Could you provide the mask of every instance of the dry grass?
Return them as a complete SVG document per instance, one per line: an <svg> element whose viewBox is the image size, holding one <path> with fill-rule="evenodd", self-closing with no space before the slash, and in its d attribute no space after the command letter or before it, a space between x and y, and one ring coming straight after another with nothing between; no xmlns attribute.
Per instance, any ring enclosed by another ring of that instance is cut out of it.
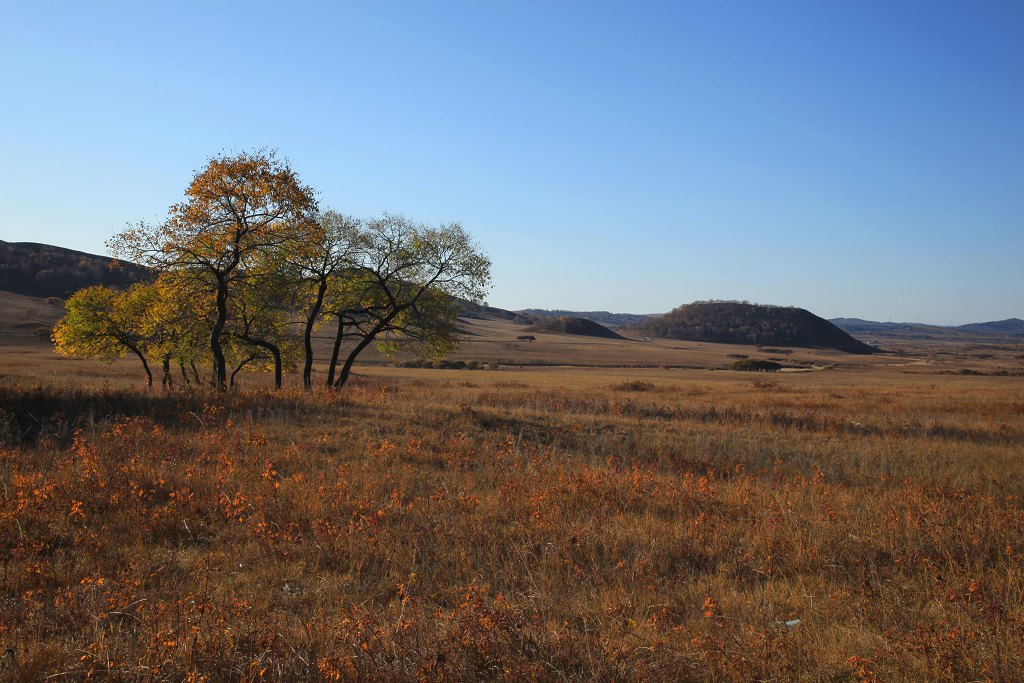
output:
<svg viewBox="0 0 1024 683"><path fill-rule="evenodd" d="M855 370L754 377L737 373L673 370L541 369L484 372L372 368L341 395L249 392L230 395L140 393L132 388L0 386L0 542L3 567L0 582L0 679L104 676L132 680L907 680L1024 680L1024 379L923 375L875 364Z"/></svg>

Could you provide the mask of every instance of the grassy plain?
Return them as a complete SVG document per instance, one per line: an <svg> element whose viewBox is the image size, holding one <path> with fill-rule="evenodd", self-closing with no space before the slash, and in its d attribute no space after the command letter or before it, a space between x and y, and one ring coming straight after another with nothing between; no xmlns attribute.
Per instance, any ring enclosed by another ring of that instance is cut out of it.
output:
<svg viewBox="0 0 1024 683"><path fill-rule="evenodd" d="M956 375L1022 368L1021 347L923 346L871 358L802 349L782 356L801 370L770 375L719 370L737 353L764 358L774 353L747 347L591 340L540 334L534 343L515 343L511 323L480 320L460 356L481 361L574 364L454 371L362 364L354 384L339 393L269 392L252 379L236 394L142 391L137 367L129 361L110 366L57 358L42 344L7 340L0 353L0 679L249 680L1024 680L1024 376Z"/></svg>

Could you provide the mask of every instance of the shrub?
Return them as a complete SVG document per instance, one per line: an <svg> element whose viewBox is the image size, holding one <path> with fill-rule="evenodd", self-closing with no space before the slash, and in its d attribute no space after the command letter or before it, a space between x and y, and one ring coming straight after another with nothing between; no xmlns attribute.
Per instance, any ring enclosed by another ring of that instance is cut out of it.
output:
<svg viewBox="0 0 1024 683"><path fill-rule="evenodd" d="M612 385L612 389L616 391L641 392L651 391L655 389L655 385L650 382L635 380L630 380L618 384Z"/></svg>
<svg viewBox="0 0 1024 683"><path fill-rule="evenodd" d="M737 361L732 364L732 369L739 371L770 372L776 372L782 369L782 365L774 361L759 359L746 359Z"/></svg>

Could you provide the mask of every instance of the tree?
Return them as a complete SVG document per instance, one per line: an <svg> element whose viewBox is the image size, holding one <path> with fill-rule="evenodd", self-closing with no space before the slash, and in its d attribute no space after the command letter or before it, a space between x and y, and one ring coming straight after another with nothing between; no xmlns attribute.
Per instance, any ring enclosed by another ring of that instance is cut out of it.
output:
<svg viewBox="0 0 1024 683"><path fill-rule="evenodd" d="M58 353L72 357L97 359L107 362L113 362L131 353L139 358L147 377L147 386L152 387L153 377L146 354L157 342L157 326L152 314L159 294L154 284L137 284L123 292L101 285L91 286L78 291L65 302L66 315L55 325L51 338Z"/></svg>
<svg viewBox="0 0 1024 683"><path fill-rule="evenodd" d="M169 387L173 385L173 377L170 370L171 361L177 361L185 385L200 381L195 363L206 358L204 348L212 324L209 307L202 296L197 297L188 287L180 287L181 283L170 272L158 276L152 285L156 293L148 314L151 320L149 352L161 361L163 372L162 386ZM186 370L186 362L192 374L191 379Z"/></svg>
<svg viewBox="0 0 1024 683"><path fill-rule="evenodd" d="M339 279L340 287L334 291L330 311L338 320L334 349L328 375L328 385L338 389L346 384L357 356L375 341L383 352L413 348L429 355L442 355L457 346L456 319L466 301L482 301L490 280L490 261L478 249L460 225L453 223L433 229L398 215L386 214L367 222L358 259L347 277ZM346 340L352 343L336 381L335 374L341 346Z"/></svg>
<svg viewBox="0 0 1024 683"><path fill-rule="evenodd" d="M312 390L312 371L314 360L312 337L314 331L323 321L321 314L330 286L351 272L354 264L358 262L364 240L361 231L361 223L355 219L330 210L318 216L305 244L295 253L288 256L289 269L293 271L299 290L298 298L304 311L303 328L303 347L304 351L303 384L307 391Z"/></svg>
<svg viewBox="0 0 1024 683"><path fill-rule="evenodd" d="M223 345L232 301L248 274L300 246L317 206L312 188L302 185L288 163L279 159L271 152L258 151L212 158L204 169L196 173L186 192L185 200L171 207L167 220L158 226L141 223L122 232L107 244L113 252L162 272L174 274L180 284L187 282L197 295L210 294L214 308L209 335L214 384L222 390L227 389L227 368Z"/></svg>
<svg viewBox="0 0 1024 683"><path fill-rule="evenodd" d="M294 309L293 295L294 291L289 282L275 269L248 273L241 291L235 295L228 327L231 337L249 348L249 352L245 359L232 374L232 378L243 365L268 358L274 373L275 389L281 389L285 362L291 367L297 350L290 328L289 312Z"/></svg>

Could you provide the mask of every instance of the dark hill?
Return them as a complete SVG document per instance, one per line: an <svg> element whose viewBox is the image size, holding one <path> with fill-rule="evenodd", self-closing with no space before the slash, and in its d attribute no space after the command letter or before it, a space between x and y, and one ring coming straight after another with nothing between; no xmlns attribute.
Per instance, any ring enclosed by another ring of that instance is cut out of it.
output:
<svg viewBox="0 0 1024 683"><path fill-rule="evenodd" d="M875 349L855 339L829 322L803 309L736 302L715 302L698 302L681 306L662 316L653 318L634 329L645 334L676 339L718 343L759 344L819 348L832 348L846 352L864 354L874 353Z"/></svg>
<svg viewBox="0 0 1024 683"><path fill-rule="evenodd" d="M0 241L0 290L36 297L65 297L84 287L99 284L117 287L125 287L148 278L148 270L135 264L118 262L110 258L43 244L20 242L15 243Z"/></svg>
<svg viewBox="0 0 1024 683"><path fill-rule="evenodd" d="M539 331L547 331L560 332L568 334L614 339L624 339L619 334L595 322L583 318L571 317L547 317L534 319L532 328Z"/></svg>

